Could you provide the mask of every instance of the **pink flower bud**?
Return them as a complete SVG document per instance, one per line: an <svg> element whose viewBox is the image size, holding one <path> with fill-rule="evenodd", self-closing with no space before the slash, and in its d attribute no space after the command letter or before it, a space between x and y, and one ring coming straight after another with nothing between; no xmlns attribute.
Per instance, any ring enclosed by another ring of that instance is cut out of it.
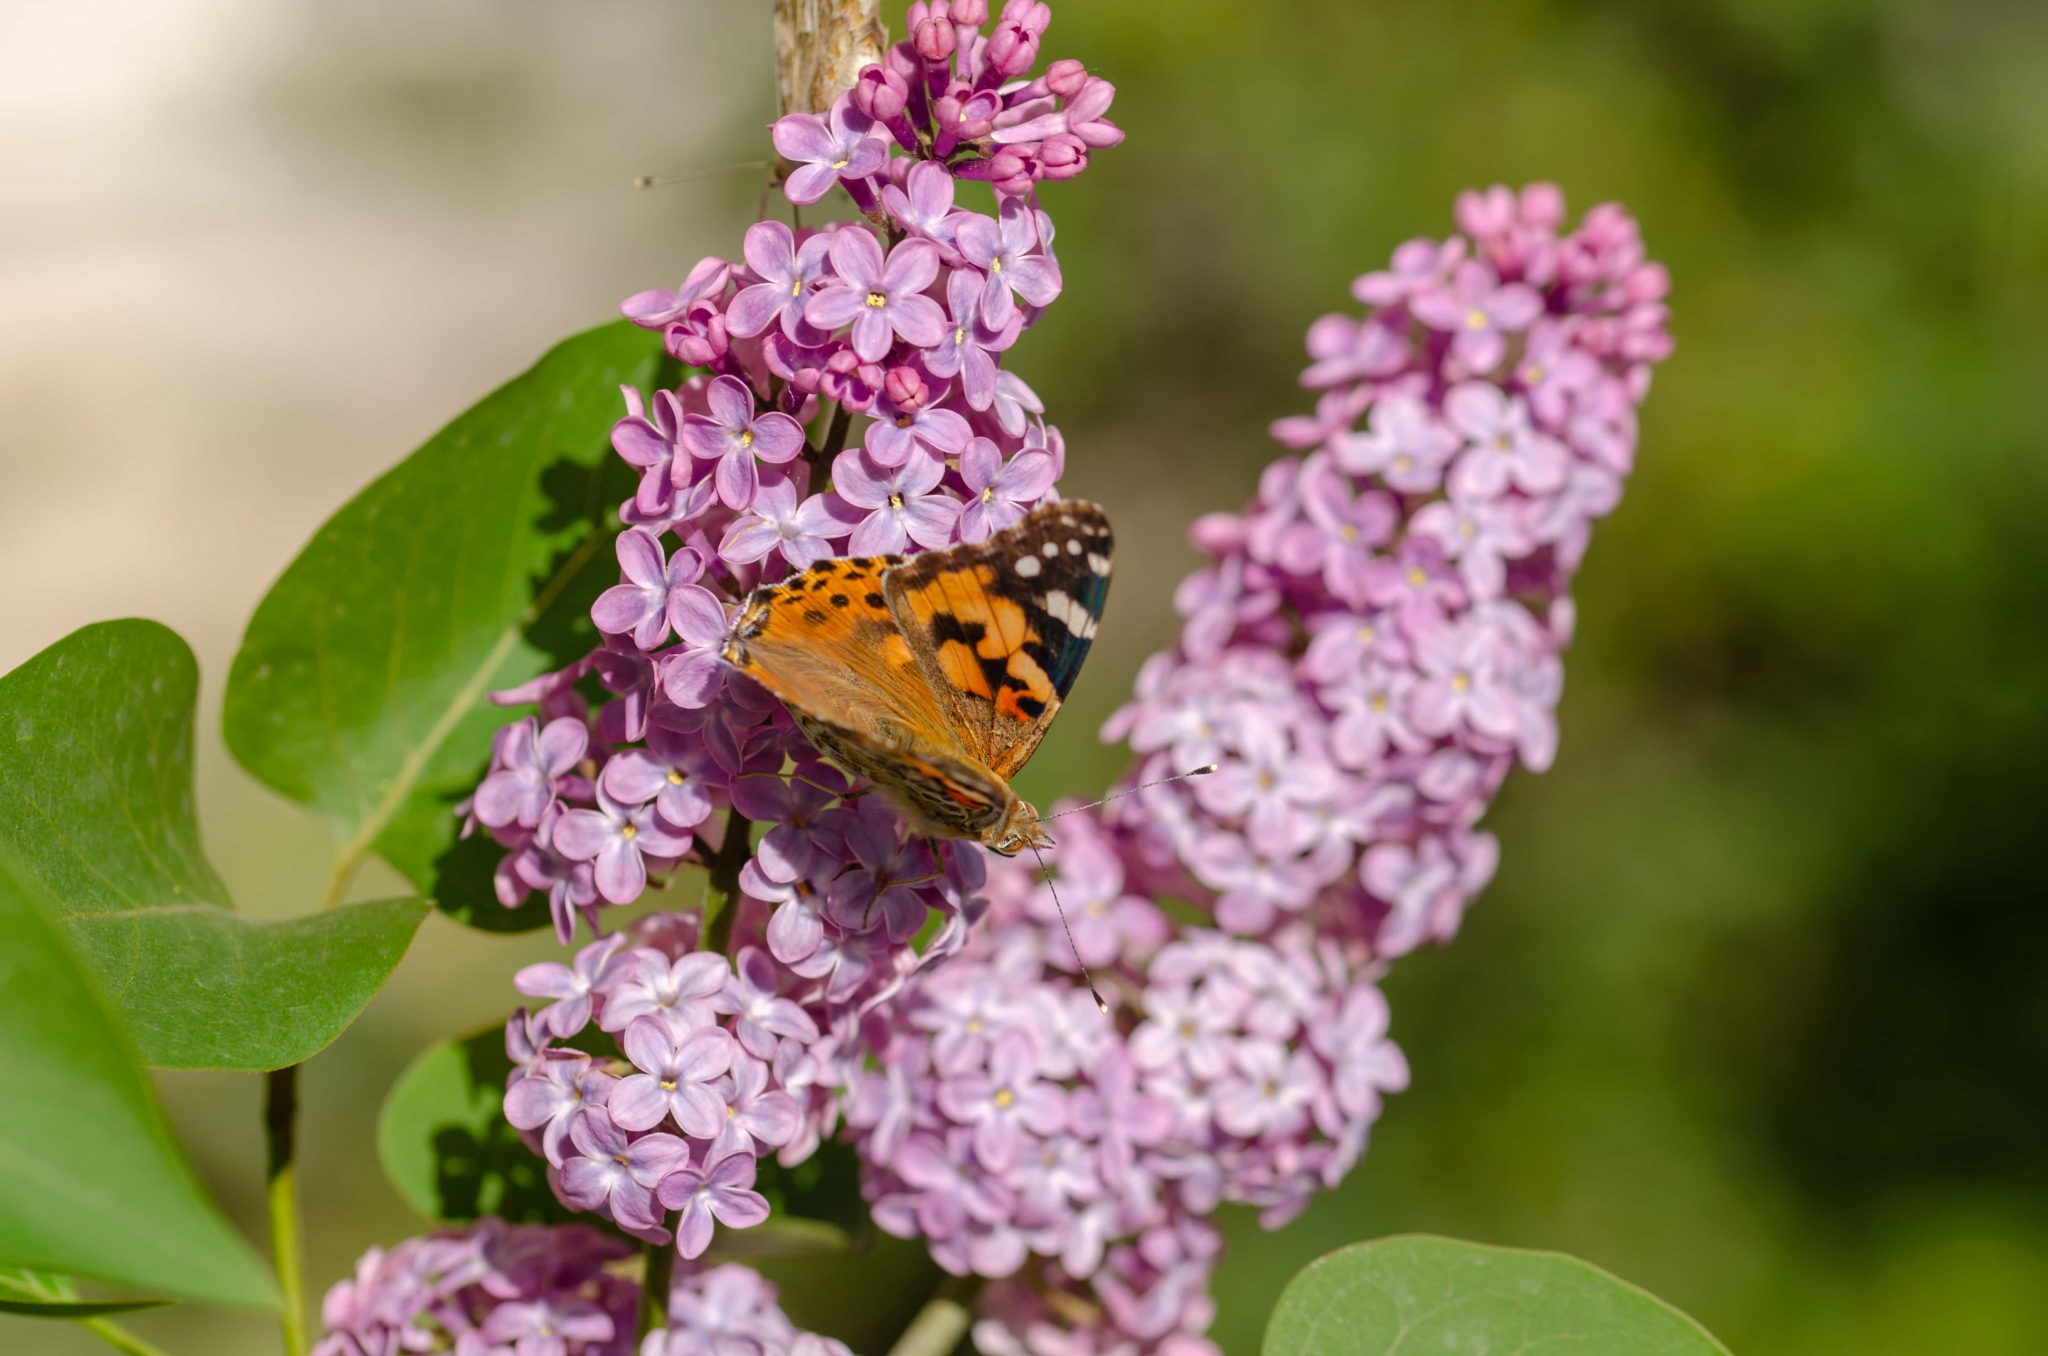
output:
<svg viewBox="0 0 2048 1356"><path fill-rule="evenodd" d="M884 395L901 413L913 414L927 402L928 390L917 370L905 364L887 369L882 386Z"/></svg>
<svg viewBox="0 0 2048 1356"><path fill-rule="evenodd" d="M1048 89L1062 100L1072 99L1078 94L1087 81L1086 67L1079 60L1063 59L1053 63L1048 67L1045 78Z"/></svg>
<svg viewBox="0 0 2048 1356"><path fill-rule="evenodd" d="M1032 163L1024 153L1024 147L1003 147L990 162L990 183L995 192L1008 196L1022 196L1030 191L1035 179L1032 173Z"/></svg>
<svg viewBox="0 0 2048 1356"><path fill-rule="evenodd" d="M989 40L986 51L986 58L989 65L1003 80L1014 78L1029 69L1036 57L1036 41L1014 26L1006 23L998 27Z"/></svg>
<svg viewBox="0 0 2048 1356"><path fill-rule="evenodd" d="M1038 157L1045 178L1057 181L1073 178L1086 168L1088 146L1079 138L1068 133L1055 133L1044 140L1039 146Z"/></svg>
<svg viewBox="0 0 2048 1356"><path fill-rule="evenodd" d="M902 114L907 104L908 90L902 78L876 64L869 64L861 73L851 92L852 102L857 109L874 120L884 122L892 120Z"/></svg>
<svg viewBox="0 0 2048 1356"><path fill-rule="evenodd" d="M950 7L951 18L955 24L970 27L977 27L988 22L988 8L986 0L952 0Z"/></svg>
<svg viewBox="0 0 2048 1356"><path fill-rule="evenodd" d="M956 47L955 32L952 24L942 19L926 19L916 25L913 35L913 45L920 56L928 62L941 63L951 60Z"/></svg>

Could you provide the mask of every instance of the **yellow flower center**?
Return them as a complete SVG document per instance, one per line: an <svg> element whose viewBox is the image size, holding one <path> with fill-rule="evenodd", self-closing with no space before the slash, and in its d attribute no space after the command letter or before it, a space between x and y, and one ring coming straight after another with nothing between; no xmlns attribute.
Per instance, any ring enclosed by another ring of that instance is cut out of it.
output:
<svg viewBox="0 0 2048 1356"><path fill-rule="evenodd" d="M884 292L871 291L866 294L865 305L871 308L881 308L887 305L888 298Z"/></svg>
<svg viewBox="0 0 2048 1356"><path fill-rule="evenodd" d="M1475 308L1468 311L1465 317L1465 324L1469 329L1478 330L1485 329L1488 324L1488 319L1485 313Z"/></svg>
<svg viewBox="0 0 2048 1356"><path fill-rule="evenodd" d="M1369 706L1376 713L1383 713L1389 709L1390 704L1388 698L1383 694L1374 694L1369 700Z"/></svg>
<svg viewBox="0 0 2048 1356"><path fill-rule="evenodd" d="M1465 673L1459 672L1453 674L1450 681L1454 691L1462 694L1468 692L1471 687L1471 678Z"/></svg>
<svg viewBox="0 0 2048 1356"><path fill-rule="evenodd" d="M1003 270L1003 265L1000 257L997 257L992 260L989 271L993 274L1000 274Z"/></svg>
<svg viewBox="0 0 2048 1356"><path fill-rule="evenodd" d="M672 1092L676 1090L678 1085L675 1079L669 1078L659 1079L659 1087L666 1092Z"/></svg>
<svg viewBox="0 0 2048 1356"><path fill-rule="evenodd" d="M789 294L792 297L798 297L801 293L803 284L801 278L792 282L790 287Z"/></svg>
<svg viewBox="0 0 2048 1356"><path fill-rule="evenodd" d="M629 823L624 825L621 831L621 836L626 839L630 840L637 836L637 826Z"/></svg>
<svg viewBox="0 0 2048 1356"><path fill-rule="evenodd" d="M755 435L751 429L747 429L742 431L739 442L742 449L749 448L754 443Z"/></svg>
<svg viewBox="0 0 2048 1356"><path fill-rule="evenodd" d="M995 1094L993 1101L999 1109L1005 1109L1013 1105L1016 1099L1013 1091L1008 1088L1001 1088Z"/></svg>
<svg viewBox="0 0 2048 1356"><path fill-rule="evenodd" d="M904 502L900 493L891 493L888 500L889 507L896 510L901 510L904 506Z"/></svg>
<svg viewBox="0 0 2048 1356"><path fill-rule="evenodd" d="M844 170L850 163L850 159L843 158L832 162L832 167L836 170Z"/></svg>
<svg viewBox="0 0 2048 1356"><path fill-rule="evenodd" d="M1530 385L1540 384L1546 378L1546 371L1541 364L1531 363L1526 366L1523 373L1523 380Z"/></svg>
<svg viewBox="0 0 2048 1356"><path fill-rule="evenodd" d="M679 771L671 769L667 774L667 781L673 785L682 785L685 779Z"/></svg>
<svg viewBox="0 0 2048 1356"><path fill-rule="evenodd" d="M964 344L966 332L966 327L962 325L956 328L954 341L957 345Z"/></svg>
<svg viewBox="0 0 2048 1356"><path fill-rule="evenodd" d="M1419 587L1427 582L1428 577L1426 572L1421 567L1411 567L1407 575L1410 585Z"/></svg>
<svg viewBox="0 0 2048 1356"><path fill-rule="evenodd" d="M1361 644L1372 644L1376 638L1376 628L1369 625L1363 625L1358 628L1357 638Z"/></svg>

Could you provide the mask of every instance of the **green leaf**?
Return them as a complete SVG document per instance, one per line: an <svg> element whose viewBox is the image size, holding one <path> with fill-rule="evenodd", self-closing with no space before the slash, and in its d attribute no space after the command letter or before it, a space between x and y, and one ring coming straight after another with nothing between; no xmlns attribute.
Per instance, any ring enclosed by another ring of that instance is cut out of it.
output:
<svg viewBox="0 0 2048 1356"><path fill-rule="evenodd" d="M0 1126L0 1265L42 1269L207 1300L274 1307L277 1294L261 1261L206 1196L175 1144L126 1038L58 929L53 904L34 878L0 853L0 1085L12 1090Z"/></svg>
<svg viewBox="0 0 2048 1356"><path fill-rule="evenodd" d="M1695 1322L1659 1299L1586 1263L1561 1254L1498 1248L1426 1236L1402 1236L1348 1246L1314 1261L1288 1284L1272 1316L1262 1346L1266 1356L1472 1356L1476 1353L1542 1352L1544 1356L1727 1356L1726 1349Z"/></svg>
<svg viewBox="0 0 2048 1356"><path fill-rule="evenodd" d="M162 1307L171 1301L161 1299L122 1301L42 1301L22 1300L0 1297L0 1314L71 1321Z"/></svg>
<svg viewBox="0 0 2048 1356"><path fill-rule="evenodd" d="M192 778L193 719L199 675L191 651L175 633L151 621L127 620L87 626L49 647L0 679L0 843L39 882L148 1063L164 1067L260 1070L300 1062L326 1046L354 1019L399 961L426 911L418 901L375 901L286 921L254 922L228 911L228 894L200 847Z"/></svg>
<svg viewBox="0 0 2048 1356"><path fill-rule="evenodd" d="M491 1027L466 1037L436 1042L415 1058L392 1086L379 1113L377 1150L387 1176L409 1205L430 1219L459 1223L488 1215L521 1222L563 1222L573 1216L556 1201L545 1180L545 1160L526 1147L504 1116L501 1105L512 1065L505 1053L503 1027Z"/></svg>
<svg viewBox="0 0 2048 1356"><path fill-rule="evenodd" d="M543 900L506 912L494 898L489 877L500 852L482 835L459 841L454 806L473 792L488 762L490 736L509 717L485 696L578 658L598 643L587 613L596 595L618 579L612 549L617 505L633 493L631 472L609 449L609 430L620 414L619 386L649 386L662 355L654 336L621 322L576 335L462 415L351 501L321 528L258 605L230 674L223 719L228 746L250 773L324 819L341 842L337 884L371 851L381 856L450 914L482 928L533 927L548 922Z"/></svg>
<svg viewBox="0 0 2048 1356"><path fill-rule="evenodd" d="M79 1299L70 1278L25 1268L0 1268L0 1314L73 1321L165 1306L172 1301L160 1298L92 1301Z"/></svg>

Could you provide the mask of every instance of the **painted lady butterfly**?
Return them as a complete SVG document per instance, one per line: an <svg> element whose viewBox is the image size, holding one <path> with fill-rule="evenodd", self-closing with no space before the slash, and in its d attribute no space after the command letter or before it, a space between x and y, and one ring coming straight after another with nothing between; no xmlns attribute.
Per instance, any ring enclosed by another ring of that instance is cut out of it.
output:
<svg viewBox="0 0 2048 1356"><path fill-rule="evenodd" d="M724 657L779 698L818 750L875 785L921 833L977 841L1003 855L1051 845L1034 807L1016 796L1008 782L1032 755L1078 675L1102 615L1112 568L1112 533L1102 509L1088 502L1064 501L1041 506L986 541L917 555L826 560L749 596L725 642Z"/></svg>

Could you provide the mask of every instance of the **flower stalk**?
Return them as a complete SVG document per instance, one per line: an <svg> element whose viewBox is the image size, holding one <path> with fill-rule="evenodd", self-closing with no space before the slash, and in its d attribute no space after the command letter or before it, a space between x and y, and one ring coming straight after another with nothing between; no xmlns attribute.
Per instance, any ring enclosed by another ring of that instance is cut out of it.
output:
<svg viewBox="0 0 2048 1356"><path fill-rule="evenodd" d="M645 1264L638 1306L635 1338L636 1346L651 1332L666 1327L668 1322L668 1301L677 1253L673 1244L648 1242L642 1246Z"/></svg>
<svg viewBox="0 0 2048 1356"><path fill-rule="evenodd" d="M980 1286L978 1278L948 1277L920 1310L889 1350L888 1356L949 1356L967 1333L972 1319L972 1301Z"/></svg>
<svg viewBox="0 0 2048 1356"><path fill-rule="evenodd" d="M297 1066L288 1066L266 1073L264 1113L266 1152L266 1197L274 1267L282 1300L281 1318L284 1356L306 1356L308 1339L303 1293L303 1256L297 1216L295 1138Z"/></svg>

